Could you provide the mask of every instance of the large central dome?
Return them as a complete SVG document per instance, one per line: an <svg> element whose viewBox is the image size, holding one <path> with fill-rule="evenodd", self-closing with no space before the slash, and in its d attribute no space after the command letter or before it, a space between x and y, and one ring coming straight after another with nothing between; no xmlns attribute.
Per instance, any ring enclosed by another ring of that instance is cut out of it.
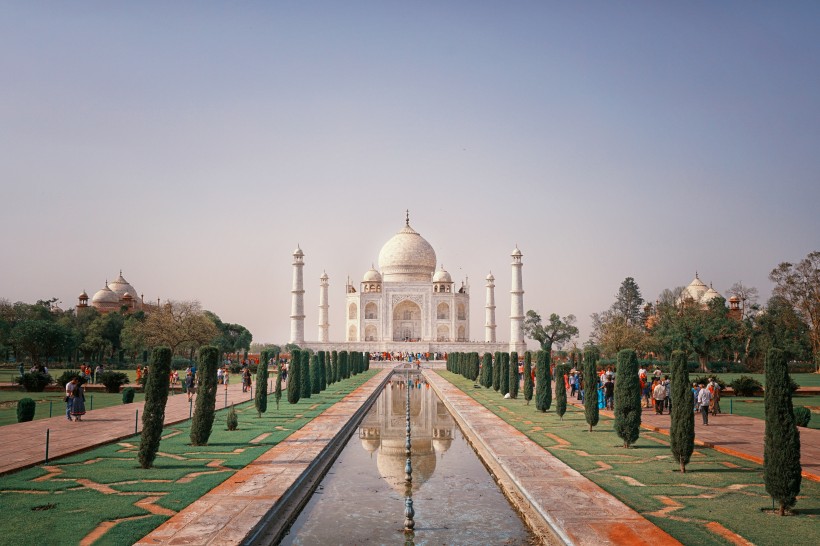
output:
<svg viewBox="0 0 820 546"><path fill-rule="evenodd" d="M380 250L378 262L385 282L430 282L437 263L435 251L429 243L409 225L409 218L404 228L391 238Z"/></svg>

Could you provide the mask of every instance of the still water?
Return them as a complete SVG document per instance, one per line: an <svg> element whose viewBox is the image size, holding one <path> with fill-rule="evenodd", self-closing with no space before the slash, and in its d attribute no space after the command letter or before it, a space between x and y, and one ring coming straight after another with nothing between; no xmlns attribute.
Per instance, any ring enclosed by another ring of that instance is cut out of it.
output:
<svg viewBox="0 0 820 546"><path fill-rule="evenodd" d="M353 436L281 543L298 545L405 544L404 523L405 493L405 426L407 384L403 376L396 374L388 384L360 425L357 435ZM410 543L418 545L449 544L502 544L513 545L534 543L533 537L469 445L444 405L421 377L410 386L413 483L412 496L415 513L415 534Z"/></svg>

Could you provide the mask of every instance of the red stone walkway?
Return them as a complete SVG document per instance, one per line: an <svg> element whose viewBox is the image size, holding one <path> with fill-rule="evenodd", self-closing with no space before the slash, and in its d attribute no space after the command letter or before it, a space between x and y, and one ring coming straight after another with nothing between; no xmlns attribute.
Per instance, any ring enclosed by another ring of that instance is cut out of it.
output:
<svg viewBox="0 0 820 546"><path fill-rule="evenodd" d="M763 465L763 455L765 420L724 413L716 416L709 415L709 426L703 426L701 414L695 415L696 444L703 446L713 448L721 452ZM801 461L804 477L816 481L820 481L820 430L799 427L801 446ZM642 427L668 435L670 427L670 414L656 415L653 408L644 408L642 415ZM568 397L568 401L579 408L584 406L573 398ZM728 410L729 400L725 398L721 400L722 408ZM601 415L615 417L611 411L600 410Z"/></svg>
<svg viewBox="0 0 820 546"><path fill-rule="evenodd" d="M69 422L65 416L65 407L55 408L56 417L2 426L3 441L0 445L0 475L45 462L46 430L50 430L49 460L82 451L130 436L137 432L142 430L142 419L143 401L88 411L81 422ZM165 425L183 421L189 418L189 405L186 394L169 395L165 416ZM250 393L243 393L239 381L228 385L228 405L250 400ZM217 410L225 406L224 388L219 386L216 403Z"/></svg>
<svg viewBox="0 0 820 546"><path fill-rule="evenodd" d="M509 478L514 484L512 495L528 522L534 526L530 514L541 517L551 527L558 542L568 544L618 544L662 546L681 543L591 481L561 461L436 373L425 370L424 375L458 422L462 430L491 469L497 465L494 473L502 487L507 488L504 482Z"/></svg>

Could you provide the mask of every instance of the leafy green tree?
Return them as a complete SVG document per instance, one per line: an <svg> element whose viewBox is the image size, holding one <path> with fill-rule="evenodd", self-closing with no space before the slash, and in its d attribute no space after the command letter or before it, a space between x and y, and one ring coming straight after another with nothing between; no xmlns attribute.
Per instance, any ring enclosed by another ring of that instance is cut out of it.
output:
<svg viewBox="0 0 820 546"><path fill-rule="evenodd" d="M673 403L671 409L670 446L674 459L679 462L681 472L685 473L687 465L694 450L695 428L695 420L692 408L692 392L689 387L690 383L686 359L686 354L679 350L672 353L671 364L671 391Z"/></svg>
<svg viewBox="0 0 820 546"><path fill-rule="evenodd" d="M556 412L562 421L567 407L567 395L566 390L565 377L568 373L569 369L568 365L564 364L558 364L555 369L555 390Z"/></svg>
<svg viewBox="0 0 820 546"><path fill-rule="evenodd" d="M646 332L643 323L630 323L626 317L617 313L611 309L600 313L595 313L591 316L592 320L592 330L590 338L607 355L616 355L621 350L627 348L636 348L642 350L649 348L652 339Z"/></svg>
<svg viewBox="0 0 820 546"><path fill-rule="evenodd" d="M626 325L642 327L644 322L643 309L644 300L637 284L633 277L626 277L621 285L616 296L616 300L612 307L613 312L624 319Z"/></svg>
<svg viewBox="0 0 820 546"><path fill-rule="evenodd" d="M779 348L785 351L788 359L805 360L812 358L812 349L809 325L795 311L792 305L784 298L780 296L773 296L768 302L765 309L753 317L754 325L754 331L751 343L751 353L756 356L761 355L765 356L770 348Z"/></svg>
<svg viewBox="0 0 820 546"><path fill-rule="evenodd" d="M805 258L796 264L783 262L769 274L770 280L776 284L772 294L782 297L791 304L795 311L810 328L810 335L817 373L820 373L820 251L809 252Z"/></svg>
<svg viewBox="0 0 820 546"><path fill-rule="evenodd" d="M554 346L559 349L567 342L578 336L578 329L574 324L576 319L574 315L570 314L562 318L554 313L550 315L548 324L542 324L542 318L535 310L528 310L524 322L523 329L526 336L540 343L541 349L547 351L550 355L553 347Z"/></svg>
<svg viewBox="0 0 820 546"><path fill-rule="evenodd" d="M215 415L215 410L217 386L217 369L220 357L220 350L214 346L207 346L200 349L199 358L199 367L197 371L199 378L199 387L196 399L196 407L193 415L190 432L191 444L195 446L207 445L211 433ZM149 377L154 373L152 368Z"/></svg>
<svg viewBox="0 0 820 546"><path fill-rule="evenodd" d="M527 406L533 397L532 367L531 360L531 351L526 351L524 358L524 396Z"/></svg>
<svg viewBox="0 0 820 546"><path fill-rule="evenodd" d="M509 390L511 398L516 399L518 394L519 386L518 361L518 352L510 352L509 379Z"/></svg>
<svg viewBox="0 0 820 546"><path fill-rule="evenodd" d="M288 402L291 404L296 404L300 400L301 394L301 359L301 350L297 349L290 350L291 360L288 376L287 386L288 396Z"/></svg>
<svg viewBox="0 0 820 546"><path fill-rule="evenodd" d="M615 383L614 402L614 410L615 416L614 427L617 434L624 442L624 448L630 447L639 438L641 419L641 403L640 380L638 374L638 360L635 351L630 349L624 349L618 353L617 370L617 379Z"/></svg>
<svg viewBox="0 0 820 546"><path fill-rule="evenodd" d="M597 348L593 346L585 348L584 355L584 408L586 421L589 426L589 432L592 432L592 428L598 424L599 418L599 411L597 391L598 378L597 371L597 363L599 359L599 352Z"/></svg>
<svg viewBox="0 0 820 546"><path fill-rule="evenodd" d="M696 354L702 371L708 371L707 364L716 352L727 347L733 340L737 340L740 334L740 323L729 315L729 311L722 297L714 297L704 310L698 303L684 297L681 301L658 305L658 319L653 329L653 335L666 349L668 354L675 349L683 348Z"/></svg>
<svg viewBox="0 0 820 546"><path fill-rule="evenodd" d="M549 357L546 351L541 350L537 352L536 359L536 408L538 411L545 412L549 410L551 406L552 400L551 374L549 362Z"/></svg>
<svg viewBox="0 0 820 546"><path fill-rule="evenodd" d="M42 359L62 353L65 346L70 340L71 333L69 329L51 320L23 320L11 328L8 341L15 349L15 353L19 358L23 355L28 355L34 363L40 363Z"/></svg>
<svg viewBox="0 0 820 546"><path fill-rule="evenodd" d="M779 512L781 516L785 515L786 510L794 506L801 488L802 472L800 457L801 446L799 432L796 425L793 408L791 383L787 368L786 354L782 350L773 348L769 350L765 364L766 386L764 395L765 415L764 454L764 479L767 493L780 504Z"/></svg>
<svg viewBox="0 0 820 546"><path fill-rule="evenodd" d="M256 374L256 391L254 394L254 403L259 419L263 413L267 411L267 401L268 395L267 391L268 385L268 363L271 356L269 350L263 350L260 355L259 363Z"/></svg>
<svg viewBox="0 0 820 546"><path fill-rule="evenodd" d="M311 364L311 353L304 349L301 354L301 373L300 378L301 382L300 391L300 397L303 399L311 398L312 392L312 380L313 376Z"/></svg>
<svg viewBox="0 0 820 546"><path fill-rule="evenodd" d="M168 396L170 367L173 352L167 347L159 347L154 349L145 388L145 401L143 409L142 421L143 427L138 455L140 466L145 469L152 467L160 444L165 414L165 408Z"/></svg>

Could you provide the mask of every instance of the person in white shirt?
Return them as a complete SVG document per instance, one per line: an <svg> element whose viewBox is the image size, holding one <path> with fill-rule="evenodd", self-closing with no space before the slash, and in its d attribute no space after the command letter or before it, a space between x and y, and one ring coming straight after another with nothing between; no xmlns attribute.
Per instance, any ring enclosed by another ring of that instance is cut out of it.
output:
<svg viewBox="0 0 820 546"><path fill-rule="evenodd" d="M705 385L701 383L700 388L698 395L698 403L703 420L704 425L708 426L708 421L709 409L711 398L711 392L707 389Z"/></svg>

